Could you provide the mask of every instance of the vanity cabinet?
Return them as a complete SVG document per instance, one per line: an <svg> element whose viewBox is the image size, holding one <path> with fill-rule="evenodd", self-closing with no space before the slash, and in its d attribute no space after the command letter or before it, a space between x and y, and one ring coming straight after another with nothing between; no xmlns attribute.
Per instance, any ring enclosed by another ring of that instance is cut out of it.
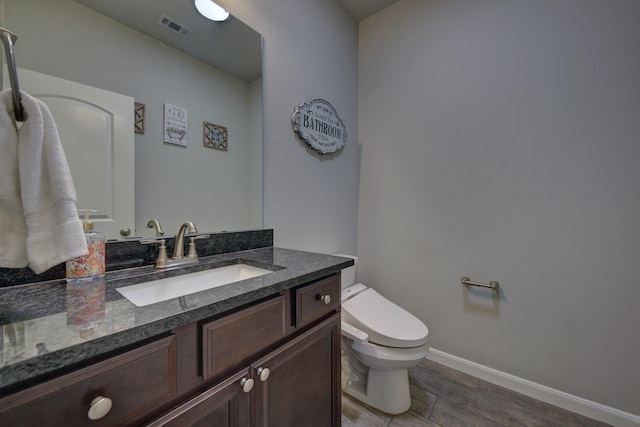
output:
<svg viewBox="0 0 640 427"><path fill-rule="evenodd" d="M163 336L117 355L15 393L0 399L0 425L33 426L137 426L141 425L160 426L317 427L340 426L340 275L334 275L283 291L230 313L180 327Z"/></svg>
<svg viewBox="0 0 640 427"><path fill-rule="evenodd" d="M285 294L224 317L202 325L202 362L203 378L216 377L234 368L237 372L155 421L149 426L187 426L298 427L340 427L340 326L339 301L340 283L337 275L310 284L290 290ZM259 356L267 348L267 355Z"/></svg>
<svg viewBox="0 0 640 427"><path fill-rule="evenodd" d="M340 317L337 313L320 324L292 340L201 394L151 423L149 427L195 427L199 426L260 427L327 427L340 425L339 364Z"/></svg>

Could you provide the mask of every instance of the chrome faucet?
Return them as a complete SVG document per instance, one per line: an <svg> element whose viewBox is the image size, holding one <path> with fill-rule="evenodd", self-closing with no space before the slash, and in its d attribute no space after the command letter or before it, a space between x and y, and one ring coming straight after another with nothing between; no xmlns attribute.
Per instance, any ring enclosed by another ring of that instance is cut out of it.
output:
<svg viewBox="0 0 640 427"><path fill-rule="evenodd" d="M156 237L159 237L164 236L164 232L158 220L154 218L147 223L147 228L153 228L155 229Z"/></svg>

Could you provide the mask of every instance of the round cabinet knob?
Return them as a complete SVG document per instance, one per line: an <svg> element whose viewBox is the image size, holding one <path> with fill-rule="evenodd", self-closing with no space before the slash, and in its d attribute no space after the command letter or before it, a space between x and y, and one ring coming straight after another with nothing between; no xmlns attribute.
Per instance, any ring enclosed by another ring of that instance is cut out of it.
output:
<svg viewBox="0 0 640 427"><path fill-rule="evenodd" d="M260 380L263 382L267 380L269 378L270 372L269 368L264 368L260 367L257 369L257 373L258 375Z"/></svg>
<svg viewBox="0 0 640 427"><path fill-rule="evenodd" d="M124 228L120 230L120 232L121 236L125 237L129 237L131 234L131 229L129 228Z"/></svg>
<svg viewBox="0 0 640 427"><path fill-rule="evenodd" d="M242 378L240 382L241 387L242 386L244 393L248 393L253 389L254 385L254 380L250 378Z"/></svg>
<svg viewBox="0 0 640 427"><path fill-rule="evenodd" d="M99 396L92 400L88 413L88 418L91 420L98 420L102 418L107 415L110 411L112 407L112 401L109 397Z"/></svg>
<svg viewBox="0 0 640 427"><path fill-rule="evenodd" d="M331 300L330 294L329 296L328 294L320 297L320 300L326 305L330 304Z"/></svg>

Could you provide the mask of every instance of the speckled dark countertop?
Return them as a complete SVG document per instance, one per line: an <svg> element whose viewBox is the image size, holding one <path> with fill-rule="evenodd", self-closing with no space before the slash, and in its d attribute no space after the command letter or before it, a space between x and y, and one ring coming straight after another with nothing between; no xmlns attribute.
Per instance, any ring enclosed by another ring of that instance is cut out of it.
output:
<svg viewBox="0 0 640 427"><path fill-rule="evenodd" d="M159 272L148 266L108 272L103 282L68 287L64 280L22 285L0 289L0 353L0 394L4 394L25 381L76 365L90 359L116 350L187 324L208 318L301 284L339 271L353 264L353 260L328 255L270 247L203 257L198 265L172 270ZM213 268L240 262L276 271L265 275L139 308L122 296L115 288L171 276ZM88 324L97 324L89 329Z"/></svg>

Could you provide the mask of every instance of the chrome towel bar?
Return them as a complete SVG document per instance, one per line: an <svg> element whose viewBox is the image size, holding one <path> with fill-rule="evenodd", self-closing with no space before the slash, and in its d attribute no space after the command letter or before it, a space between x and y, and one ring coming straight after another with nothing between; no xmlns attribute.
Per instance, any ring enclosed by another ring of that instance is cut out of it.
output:
<svg viewBox="0 0 640 427"><path fill-rule="evenodd" d="M24 111L22 105L16 67L13 50L13 46L17 40L17 36L4 28L0 27L0 37L4 46L10 80L12 91L14 108L16 120L20 122L24 121Z"/></svg>
<svg viewBox="0 0 640 427"><path fill-rule="evenodd" d="M484 283L477 282L471 281L469 277L462 276L461 280L461 284L469 286L474 286L486 288L495 289L499 288L499 283L496 281L490 281L488 284Z"/></svg>

